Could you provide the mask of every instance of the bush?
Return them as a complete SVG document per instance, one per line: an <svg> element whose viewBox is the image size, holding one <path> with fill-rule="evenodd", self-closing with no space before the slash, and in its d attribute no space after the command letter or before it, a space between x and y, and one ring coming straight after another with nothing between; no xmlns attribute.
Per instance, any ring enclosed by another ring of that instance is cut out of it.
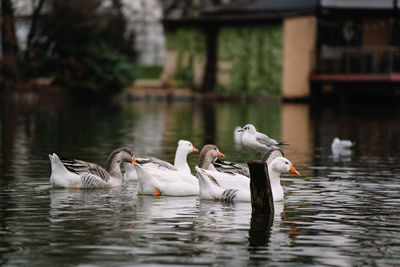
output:
<svg viewBox="0 0 400 267"><path fill-rule="evenodd" d="M73 0L66 1L62 0L50 0L48 15L41 18L35 44L37 52L33 53L32 62L38 62L38 72L41 76L54 77L56 84L68 88L75 92L90 93L116 93L132 82L137 76L137 68L133 63L133 40L131 34L126 37L126 23L121 11L121 4L119 0L112 1L113 5L105 10L101 5L102 1L98 0L87 0L83 1Z"/></svg>

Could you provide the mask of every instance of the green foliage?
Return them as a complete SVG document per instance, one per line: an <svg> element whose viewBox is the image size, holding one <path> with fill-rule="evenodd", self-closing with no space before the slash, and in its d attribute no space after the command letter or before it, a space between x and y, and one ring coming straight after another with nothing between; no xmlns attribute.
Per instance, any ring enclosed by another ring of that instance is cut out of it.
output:
<svg viewBox="0 0 400 267"><path fill-rule="evenodd" d="M205 55L205 36L203 31L197 28L189 27L181 28L172 31L166 31L166 46L168 50L178 50L184 52L188 52L191 54L198 54Z"/></svg>
<svg viewBox="0 0 400 267"><path fill-rule="evenodd" d="M250 26L235 28L237 27L225 27L220 30L218 38L218 60L232 61L231 78L231 83L226 86L218 84L216 89L221 92L234 93L262 94L269 96L276 96L280 95L282 64L282 27L280 26Z"/></svg>
<svg viewBox="0 0 400 267"><path fill-rule="evenodd" d="M49 4L49 10L48 15L41 18L34 46L36 52L31 54L30 62L39 62L36 74L55 77L55 83L76 92L89 93L116 93L132 82L137 75L137 68L132 62L133 53L132 44L132 36L126 36L126 22L122 14L119 0L113 1L111 8L103 9L101 0L88 0L84 1L74 0L51 0Z"/></svg>
<svg viewBox="0 0 400 267"><path fill-rule="evenodd" d="M193 67L193 61L194 55L192 54L185 54L189 56L189 58L188 62L186 66L183 64L183 54L181 51L178 55L178 66L177 70L175 74L175 80L178 86L192 86L194 74Z"/></svg>
<svg viewBox="0 0 400 267"><path fill-rule="evenodd" d="M132 82L136 76L136 69L128 59L127 57L120 54L111 49L107 43L96 43L98 44L88 45L82 49L79 62L73 60L65 62L62 65L59 69L62 69L63 73L57 73L56 78L56 82L74 90L82 90L92 93L97 92L106 93L110 93L118 91Z"/></svg>
<svg viewBox="0 0 400 267"><path fill-rule="evenodd" d="M168 50L178 50L177 63L177 70L174 77L176 82L178 86L192 86L193 84L194 71L193 70L194 57L197 55L205 55L205 36L204 32L199 29L195 28L188 27L186 28L179 28L174 31L170 31L166 33L166 45Z"/></svg>
<svg viewBox="0 0 400 267"><path fill-rule="evenodd" d="M162 72L163 68L162 66L146 66L142 65L140 66L139 67L139 77L140 79L151 80L155 80L159 79Z"/></svg>

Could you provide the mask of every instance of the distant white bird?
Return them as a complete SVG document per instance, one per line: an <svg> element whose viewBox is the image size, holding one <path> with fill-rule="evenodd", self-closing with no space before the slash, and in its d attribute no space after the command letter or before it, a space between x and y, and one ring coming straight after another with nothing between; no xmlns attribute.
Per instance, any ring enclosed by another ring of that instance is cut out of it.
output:
<svg viewBox="0 0 400 267"><path fill-rule="evenodd" d="M240 148L242 143L242 138L244 131L243 133L243 128L239 126L238 126L234 128L234 138L235 146L238 148Z"/></svg>
<svg viewBox="0 0 400 267"><path fill-rule="evenodd" d="M340 140L339 138L335 137L331 145L331 149L334 156L350 156L351 154L351 147L354 146L355 143L349 140Z"/></svg>
<svg viewBox="0 0 400 267"><path fill-rule="evenodd" d="M258 132L257 131L253 124L248 124L243 127L243 130L239 130L239 131L243 131L242 141L242 145L249 150L257 153L256 159L257 158L259 154L272 149L278 149L280 148L276 146L283 145L287 145L283 142L279 142L273 139L262 133Z"/></svg>

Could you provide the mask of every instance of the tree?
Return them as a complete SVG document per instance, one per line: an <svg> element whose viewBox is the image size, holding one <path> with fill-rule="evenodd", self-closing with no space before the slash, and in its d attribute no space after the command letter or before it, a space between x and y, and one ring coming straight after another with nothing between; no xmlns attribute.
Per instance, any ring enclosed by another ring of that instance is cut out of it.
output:
<svg viewBox="0 0 400 267"><path fill-rule="evenodd" d="M56 84L78 92L89 93L110 93L117 92L133 81L136 76L136 68L128 57L133 55L132 39L124 38L126 29L126 22L121 11L122 5L120 0L113 0L110 8L103 8L101 0L71 0L67 1L61 0L51 0L49 4L49 12L40 19L38 27L35 33L36 37L31 44L36 52L31 54L31 60L39 63L36 75L53 76Z"/></svg>
<svg viewBox="0 0 400 267"><path fill-rule="evenodd" d="M2 54L3 56L1 64L3 83L3 88L8 88L12 87L19 80L18 63L18 45L15 30L15 21L14 12L11 0L1 0L1 5L2 21L1 25L2 47Z"/></svg>

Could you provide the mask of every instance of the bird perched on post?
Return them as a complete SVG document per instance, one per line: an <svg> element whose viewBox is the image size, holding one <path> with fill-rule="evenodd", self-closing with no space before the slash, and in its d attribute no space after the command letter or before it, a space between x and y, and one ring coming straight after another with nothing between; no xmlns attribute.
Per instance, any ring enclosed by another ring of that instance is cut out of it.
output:
<svg viewBox="0 0 400 267"><path fill-rule="evenodd" d="M272 149L281 149L277 146L283 145L287 145L287 144L283 142L279 142L273 139L262 133L258 132L257 131L253 124L248 124L243 127L243 129L239 129L238 132L243 131L242 140L242 145L249 150L257 153L256 158L257 159L260 154Z"/></svg>

